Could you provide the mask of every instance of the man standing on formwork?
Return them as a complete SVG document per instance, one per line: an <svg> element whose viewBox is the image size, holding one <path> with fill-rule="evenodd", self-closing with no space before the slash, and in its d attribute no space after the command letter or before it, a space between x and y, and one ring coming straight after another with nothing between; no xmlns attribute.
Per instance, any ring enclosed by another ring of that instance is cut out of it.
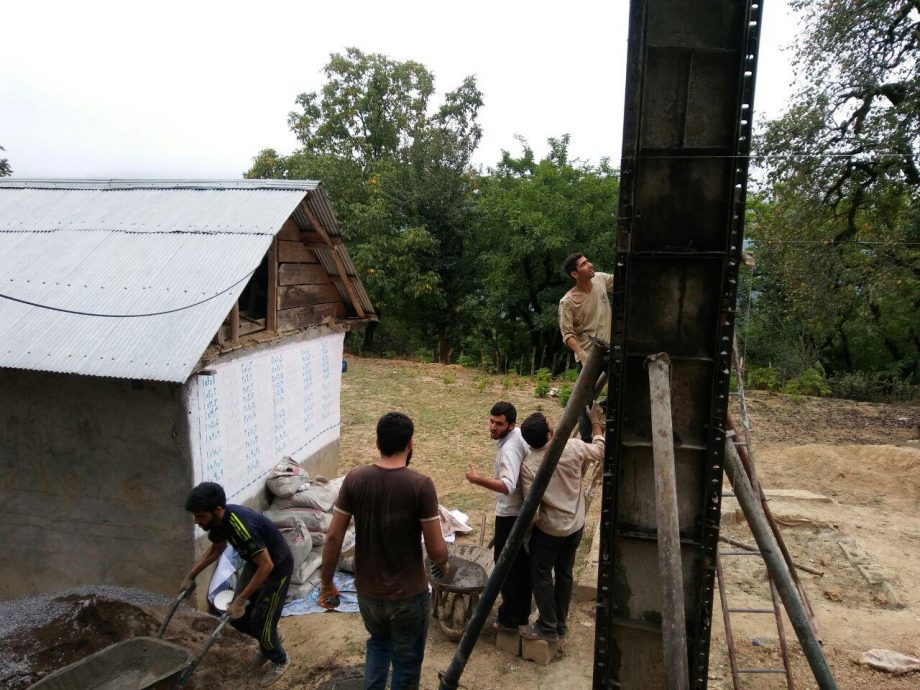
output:
<svg viewBox="0 0 920 690"><path fill-rule="evenodd" d="M211 543L210 547L194 565L181 585L182 590L194 590L196 576L219 558L229 542L246 563L234 598L227 609L233 626L258 641L260 650L249 664L249 670L254 671L270 660L270 666L260 680L260 687L267 687L279 679L287 668L288 658L282 646L277 627L288 589L293 568L293 556L279 529L259 512L237 505L227 505L224 489L214 482L202 482L191 490L184 507L192 514L196 525L206 532Z"/></svg>
<svg viewBox="0 0 920 690"><path fill-rule="evenodd" d="M533 592L539 612L538 620L521 632L523 637L554 642L567 635L567 618L573 587L573 569L577 549L582 539L585 522L585 497L582 488L582 479L592 462L603 462L605 446L603 431L605 412L598 405L589 410L593 438L590 444L577 439L568 439L541 500L529 544ZM534 449L525 458L520 472L525 499L530 491L553 434L552 426L542 413L533 413L521 424L523 439Z"/></svg>
<svg viewBox="0 0 920 690"><path fill-rule="evenodd" d="M587 352L592 346L590 338L595 337L609 343L611 328L611 308L607 293L613 291L613 274L595 272L593 265L580 251L567 256L563 266L564 272L574 280L575 284L559 301L559 325L564 344L572 350L575 356L577 369L580 373L587 356ZM579 414L579 431L584 442L591 443L591 424L586 413ZM601 371L607 371L608 360L605 354Z"/></svg>
<svg viewBox="0 0 920 690"><path fill-rule="evenodd" d="M492 479L480 474L470 462L466 477L469 482L496 492L494 543L494 560L497 562L522 506L523 496L519 480L521 464L529 449L516 425L516 409L511 403L499 401L490 409L489 428L491 438L497 442ZM517 634L520 626L528 625L532 597L529 555L521 548L501 588L502 601L494 628L498 630Z"/></svg>

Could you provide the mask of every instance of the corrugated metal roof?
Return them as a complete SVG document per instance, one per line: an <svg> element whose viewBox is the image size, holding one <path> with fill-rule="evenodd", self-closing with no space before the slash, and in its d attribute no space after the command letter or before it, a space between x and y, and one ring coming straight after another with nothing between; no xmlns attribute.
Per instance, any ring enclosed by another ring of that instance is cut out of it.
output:
<svg viewBox="0 0 920 690"><path fill-rule="evenodd" d="M269 181L190 182L186 181L42 181L0 180L0 293L8 299L0 299L0 367L180 382L185 381L266 252L275 233L309 192L322 188L317 182Z"/></svg>

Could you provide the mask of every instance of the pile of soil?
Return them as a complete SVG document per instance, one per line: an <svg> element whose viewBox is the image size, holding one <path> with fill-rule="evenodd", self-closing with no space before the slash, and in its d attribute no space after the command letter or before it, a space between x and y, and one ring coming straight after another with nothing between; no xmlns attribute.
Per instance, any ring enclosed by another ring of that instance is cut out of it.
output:
<svg viewBox="0 0 920 690"><path fill-rule="evenodd" d="M165 615L170 600L134 590L105 587L103 592L79 590L0 603L0 619L5 621L3 638L0 642L0 687L16 690L27 688L50 673L121 641L142 636L154 636ZM201 662L187 687L199 690L228 687L241 688L256 687L251 679L246 679L245 667L258 648L254 641L228 626ZM183 605L175 614L163 638L194 652L199 650L217 625L218 619Z"/></svg>

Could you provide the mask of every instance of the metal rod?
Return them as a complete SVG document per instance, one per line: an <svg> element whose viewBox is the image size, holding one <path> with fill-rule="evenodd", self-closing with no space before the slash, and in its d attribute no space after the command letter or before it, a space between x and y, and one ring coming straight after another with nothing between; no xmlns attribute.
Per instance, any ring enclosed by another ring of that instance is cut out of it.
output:
<svg viewBox="0 0 920 690"><path fill-rule="evenodd" d="M776 625L781 656L786 674L787 686L788 690L794 690L795 686L787 646L782 618L781 605L777 591L772 579L768 576L772 602L776 621Z"/></svg>
<svg viewBox="0 0 920 690"><path fill-rule="evenodd" d="M481 596L460 640L454 655L447 670L439 674L439 690L456 690L459 686L459 680L488 615L519 551L573 427L577 424L579 413L583 410L594 390L594 386L600 372L603 355L606 348L596 345L589 350L588 356L561 417L548 444L544 460L536 474L531 490L525 498L521 509Z"/></svg>
<svg viewBox="0 0 920 690"><path fill-rule="evenodd" d="M809 614L809 623L817 636L817 628L814 618L814 610L794 567L792 558L770 508L764 491L757 481L752 455L747 454L746 448L737 448L737 454L742 465L748 476L752 478L752 488L755 494L759 496L762 511L771 530L774 535L775 540L790 571L791 576L797 588ZM727 423L730 430L735 431L734 422L731 415L727 415Z"/></svg>
<svg viewBox="0 0 920 690"><path fill-rule="evenodd" d="M683 574L682 570L674 447L670 391L670 360L665 352L647 357L645 363L649 373L652 437L656 501L658 561L662 592L662 626L663 648L668 690L688 690L689 683Z"/></svg>
<svg viewBox="0 0 920 690"><path fill-rule="evenodd" d="M725 590L724 580L721 559L717 552L716 559L716 571L720 595L720 599L723 618L731 672L732 673L733 689L740 690L740 679L738 673L736 654L728 609L727 596Z"/></svg>
<svg viewBox="0 0 920 690"><path fill-rule="evenodd" d="M757 546L723 536L720 535L719 540L737 547L750 551L760 554ZM795 568L815 575L822 578L825 572L808 566L793 562L791 565Z"/></svg>
<svg viewBox="0 0 920 690"><path fill-rule="evenodd" d="M764 514L763 507L751 484L743 466L737 449L730 443L725 443L725 469L752 533L762 553L769 573L776 586L798 639L820 690L836 690L837 686L817 638L811 625L809 616L778 546L773 532Z"/></svg>
<svg viewBox="0 0 920 690"><path fill-rule="evenodd" d="M163 635L174 614L182 601L190 595L194 588L195 587L190 587L181 591L170 607L163 621L159 627L155 635L156 638L162 638Z"/></svg>

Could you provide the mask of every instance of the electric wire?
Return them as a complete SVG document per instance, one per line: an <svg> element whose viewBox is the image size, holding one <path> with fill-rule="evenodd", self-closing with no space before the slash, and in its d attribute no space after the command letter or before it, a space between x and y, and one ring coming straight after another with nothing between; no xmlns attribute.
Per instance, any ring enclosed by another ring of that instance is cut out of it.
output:
<svg viewBox="0 0 920 690"><path fill-rule="evenodd" d="M14 302L46 310L76 315L106 318L139 318L166 315L190 309L213 300L227 293L252 276L257 269L254 269L224 289L210 296L196 302L179 307L155 312L132 314L119 314L97 313L63 308L31 301L1 293L0 298Z"/></svg>

